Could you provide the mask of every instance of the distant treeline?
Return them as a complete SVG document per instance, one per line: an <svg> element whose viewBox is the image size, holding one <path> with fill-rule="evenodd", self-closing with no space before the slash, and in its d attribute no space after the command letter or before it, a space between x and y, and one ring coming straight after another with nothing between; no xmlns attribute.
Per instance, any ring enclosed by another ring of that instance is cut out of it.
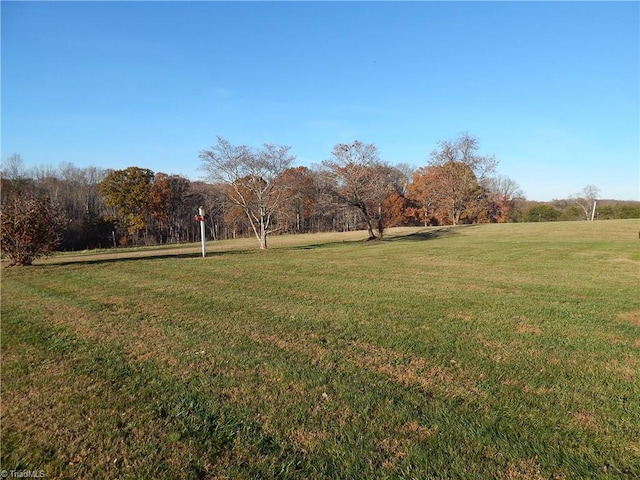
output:
<svg viewBox="0 0 640 480"><path fill-rule="evenodd" d="M582 209L571 199L563 199L550 202L540 202L521 200L513 211L508 220L514 222L541 222L585 220L585 215ZM640 201L624 201L607 199L607 200L597 200L596 210L594 220L606 220L621 219L640 218Z"/></svg>
<svg viewBox="0 0 640 480"><path fill-rule="evenodd" d="M495 172L495 158L477 155L477 140L467 134L452 142L440 142L428 165L414 170L403 164L389 165L378 159L375 144L337 144L330 160L315 168L289 167L291 156L272 177L254 173L258 164L272 165L276 155L286 153L289 147L270 147L254 152L243 146L232 146L223 139L212 151L204 151L201 157L208 161L212 180L218 170L236 158L243 158L233 171L237 176L228 181L194 182L177 175L168 175L137 167L120 170L108 170L95 167L78 167L68 163L53 167L24 168L19 154L4 160L0 178L3 232L22 232L28 238L30 229L20 227L20 215L20 204L30 198L45 199L57 213L50 221L60 233L56 249L71 250L117 247L127 245L193 242L199 239L199 226L194 216L204 207L207 239L214 240L257 235L256 223L263 223L263 234L287 234L368 229L372 238L381 237L388 227L489 223L590 220L597 187L590 186L569 199L543 203L525 200L516 182ZM594 218L598 220L640 218L640 202L608 200L599 200ZM242 156L219 157L237 151L243 151ZM239 165L246 170L238 177Z"/></svg>

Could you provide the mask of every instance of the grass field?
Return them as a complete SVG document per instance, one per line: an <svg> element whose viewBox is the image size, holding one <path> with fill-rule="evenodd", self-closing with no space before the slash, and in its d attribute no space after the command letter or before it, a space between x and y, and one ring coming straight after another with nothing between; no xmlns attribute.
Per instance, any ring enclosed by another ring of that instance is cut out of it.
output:
<svg viewBox="0 0 640 480"><path fill-rule="evenodd" d="M363 242L366 232L272 238L269 251L258 251L255 240L210 243L208 258L199 258L199 246L61 255L28 268L2 268L1 470L39 469L49 478L377 479L382 478L449 479L640 478L640 220L393 229L385 241Z"/></svg>

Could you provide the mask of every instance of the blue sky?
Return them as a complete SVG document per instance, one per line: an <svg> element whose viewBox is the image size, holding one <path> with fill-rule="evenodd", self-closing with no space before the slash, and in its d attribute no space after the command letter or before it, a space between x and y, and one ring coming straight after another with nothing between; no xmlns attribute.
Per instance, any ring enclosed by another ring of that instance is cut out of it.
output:
<svg viewBox="0 0 640 480"><path fill-rule="evenodd" d="M638 2L46 2L1 2L2 42L2 159L19 152L27 166L72 164L117 169L133 166L200 179L198 152L211 146L220 134L233 143L259 146L264 142L291 146L299 165L314 165L329 157L334 144L359 140L377 145L384 161L424 166L438 142L467 131L479 138L482 152L499 158L499 172L517 181L529 200L565 198L592 183L600 188L602 198L640 199L640 10Z"/></svg>

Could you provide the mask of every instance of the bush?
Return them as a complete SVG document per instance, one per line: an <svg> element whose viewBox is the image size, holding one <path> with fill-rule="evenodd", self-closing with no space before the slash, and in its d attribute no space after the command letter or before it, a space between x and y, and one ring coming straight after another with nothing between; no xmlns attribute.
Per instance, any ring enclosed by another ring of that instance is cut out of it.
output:
<svg viewBox="0 0 640 480"><path fill-rule="evenodd" d="M524 222L538 222L557 221L561 215L560 211L551 206L542 204L544 205L536 205L529 208L525 211L524 216Z"/></svg>
<svg viewBox="0 0 640 480"><path fill-rule="evenodd" d="M625 219L640 218L640 204L633 202L634 203L618 203L611 205L605 205L597 208L596 213L597 219L601 220L618 219Z"/></svg>
<svg viewBox="0 0 640 480"><path fill-rule="evenodd" d="M0 248L2 252L10 261L10 265L31 265L36 258L51 255L60 241L63 226L58 209L47 199L40 199L28 194L15 194L10 197L2 207L0 214Z"/></svg>

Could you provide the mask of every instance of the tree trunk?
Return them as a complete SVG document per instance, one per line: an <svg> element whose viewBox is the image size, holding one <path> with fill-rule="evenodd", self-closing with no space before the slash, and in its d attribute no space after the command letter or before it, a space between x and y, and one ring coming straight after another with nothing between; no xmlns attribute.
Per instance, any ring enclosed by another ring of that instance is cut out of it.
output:
<svg viewBox="0 0 640 480"><path fill-rule="evenodd" d="M371 219L367 217L366 221L367 223L369 236L369 240L372 240L376 238L376 237L373 230L372 220Z"/></svg>
<svg viewBox="0 0 640 480"><path fill-rule="evenodd" d="M357 206L361 212L367 224L368 231L369 235L369 241L377 238L373 230L373 220L367 209L365 203L359 202L354 204ZM354 218L355 221L355 215Z"/></svg>
<svg viewBox="0 0 640 480"><path fill-rule="evenodd" d="M383 238L384 228L382 214L382 204L378 202L378 210L377 229L380 240L381 239Z"/></svg>
<svg viewBox="0 0 640 480"><path fill-rule="evenodd" d="M264 250L267 249L267 240L268 230L270 222L270 217L267 216L265 209L262 206L260 209L260 239L259 237L260 245L260 249Z"/></svg>
<svg viewBox="0 0 640 480"><path fill-rule="evenodd" d="M458 223L462 212L462 210L454 208L452 211L452 223L454 226L459 224Z"/></svg>

